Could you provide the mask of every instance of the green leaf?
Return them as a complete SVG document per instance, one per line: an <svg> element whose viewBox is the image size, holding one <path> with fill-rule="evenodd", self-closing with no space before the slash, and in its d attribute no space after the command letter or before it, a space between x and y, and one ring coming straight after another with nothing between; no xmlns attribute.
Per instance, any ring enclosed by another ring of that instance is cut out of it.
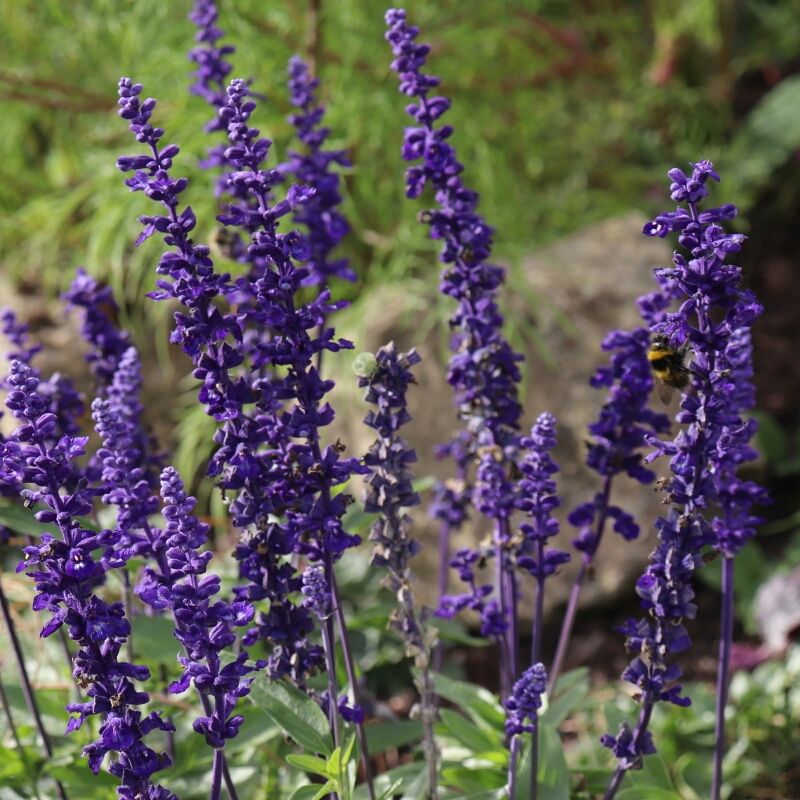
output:
<svg viewBox="0 0 800 800"><path fill-rule="evenodd" d="M422 762L423 767L414 779L408 783L404 783L404 792L401 800L428 800L430 792L430 788L428 778L427 762Z"/></svg>
<svg viewBox="0 0 800 800"><path fill-rule="evenodd" d="M475 794L472 794L461 797L460 800L501 800L508 797L508 791L506 786L499 789L479 792Z"/></svg>
<svg viewBox="0 0 800 800"><path fill-rule="evenodd" d="M680 795L672 791L657 787L649 786L630 788L618 792L616 796L617 800L682 800Z"/></svg>
<svg viewBox="0 0 800 800"><path fill-rule="evenodd" d="M461 623L457 621L440 618L436 618L434 625L438 631L441 640L473 647L489 647L493 642L487 637L480 637L469 634Z"/></svg>
<svg viewBox="0 0 800 800"><path fill-rule="evenodd" d="M327 778L330 777L329 766L328 762L317 757L305 754L299 755L290 754L286 756L287 762L304 770Z"/></svg>
<svg viewBox="0 0 800 800"><path fill-rule="evenodd" d="M477 685L452 679L440 673L434 673L434 680L435 692L442 697L458 705L462 710L466 711L477 725L486 728L504 731L505 713L493 695L487 690Z"/></svg>
<svg viewBox="0 0 800 800"><path fill-rule="evenodd" d="M374 786L376 794L380 796L386 795L391 787L394 787L392 795L400 794L402 790L410 787L416 782L420 775L427 770L427 762L420 761L400 766L374 777ZM362 784L355 788L353 795L353 800L368 800L368 794L366 784Z"/></svg>
<svg viewBox="0 0 800 800"><path fill-rule="evenodd" d="M390 785L387 789L380 794L377 795L377 800L390 800L398 791L403 781L399 780ZM377 780L374 782L377 784ZM376 792L377 790L377 785L376 786Z"/></svg>
<svg viewBox="0 0 800 800"><path fill-rule="evenodd" d="M327 719L315 701L293 686L285 682L268 683L264 680L258 680L251 685L250 699L293 739L308 751L330 756L334 750Z"/></svg>
<svg viewBox="0 0 800 800"><path fill-rule="evenodd" d="M467 793L477 793L489 790L495 790L507 785L507 774L501 770L483 768L455 767L445 767L441 772L443 781Z"/></svg>
<svg viewBox="0 0 800 800"><path fill-rule="evenodd" d="M538 781L539 787L538 800L569 800L570 794L570 777L564 754L563 744L557 730L544 722L540 721L539 728L539 758Z"/></svg>
<svg viewBox="0 0 800 800"><path fill-rule="evenodd" d="M476 753L500 749L503 745L501 736L499 732L482 730L461 715L447 709L441 709L440 714L442 721L454 737L463 745Z"/></svg>
<svg viewBox="0 0 800 800"><path fill-rule="evenodd" d="M327 781L323 786L321 786L315 795L313 800L320 800L333 792L338 791L338 785L331 781Z"/></svg>
<svg viewBox="0 0 800 800"><path fill-rule="evenodd" d="M356 739L355 735L351 735L349 739L345 745L342 757L342 762L347 765L351 759Z"/></svg>
<svg viewBox="0 0 800 800"><path fill-rule="evenodd" d="M38 522L34 517L36 511L45 507L27 508L20 504L8 504L2 503L0 507L0 524L22 534L37 534L48 533L58 537L60 531L54 524Z"/></svg>
<svg viewBox="0 0 800 800"><path fill-rule="evenodd" d="M146 616L138 614L131 616L130 621L132 629L135 655L144 660L161 664L172 664L177 663L177 655L183 653L181 646L174 635L175 624L171 616Z"/></svg>
<svg viewBox="0 0 800 800"><path fill-rule="evenodd" d="M342 756L341 748L336 748L333 752L327 764L326 771L327 776L337 784L341 784L341 778Z"/></svg>
<svg viewBox="0 0 800 800"><path fill-rule="evenodd" d="M245 748L256 746L282 735L282 731L280 727L272 723L271 719L265 718L264 712L259 708L253 705L237 707L237 713L245 718L235 738L226 742L225 753L233 753Z"/></svg>
<svg viewBox="0 0 800 800"><path fill-rule="evenodd" d="M560 726L575 709L585 700L589 690L588 671L587 669L579 679L555 697L541 717L541 722L556 729ZM563 683L559 679L559 686Z"/></svg>
<svg viewBox="0 0 800 800"><path fill-rule="evenodd" d="M307 784L296 788L288 800L314 800L319 791L319 784Z"/></svg>
<svg viewBox="0 0 800 800"><path fill-rule="evenodd" d="M398 748L411 743L421 741L424 732L421 721L415 720L400 720L396 722L389 722L369 725L365 728L370 756L385 752L388 748Z"/></svg>
<svg viewBox="0 0 800 800"><path fill-rule="evenodd" d="M661 754L657 753L643 758L642 769L629 772L625 779L627 787L646 788L654 787L674 793L676 789L668 768Z"/></svg>

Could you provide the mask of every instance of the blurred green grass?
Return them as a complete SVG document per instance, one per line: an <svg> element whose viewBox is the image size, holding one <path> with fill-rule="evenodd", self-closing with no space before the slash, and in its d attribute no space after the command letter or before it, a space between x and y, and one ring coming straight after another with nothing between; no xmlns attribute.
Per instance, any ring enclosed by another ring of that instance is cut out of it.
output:
<svg viewBox="0 0 800 800"><path fill-rule="evenodd" d="M442 78L442 91L454 100L447 121L452 124L467 183L481 192L481 212L498 229L496 255L512 263L519 255L591 222L633 207L655 210L665 202L664 171L700 157L724 157L741 127L731 103L736 81L753 70L780 70L800 53L799 5L791 0L654 0L648 3L618 0L410 0L409 17L433 46L428 69ZM209 179L195 164L213 140L201 131L210 109L187 91L194 26L185 19L191 3L150 0L2 0L0 91L4 116L0 144L0 256L6 272L57 291L79 263L113 283L119 297L135 308L144 289L153 285L154 248L133 252L142 199L128 194L114 165L117 155L137 151L124 124L115 115L116 81L123 74L145 84L145 94L159 99L155 120L182 149L175 171L193 179L185 196L199 214L201 239L211 231L215 210ZM273 140L280 160L290 139L284 65L294 51L316 59L334 145L349 148L355 165L346 177L346 210L355 230L344 247L366 284L436 279L434 249L414 215L430 198L416 204L405 201L399 149L406 118L383 34L385 3L371 0L293 0L272 4L249 0L220 0L221 25L236 48L233 75L253 78L253 89L268 96L253 120ZM782 136L739 182L733 163L729 189L741 196L782 162L800 135L791 125L798 111L783 109ZM748 154L776 126L766 125L744 137Z"/></svg>

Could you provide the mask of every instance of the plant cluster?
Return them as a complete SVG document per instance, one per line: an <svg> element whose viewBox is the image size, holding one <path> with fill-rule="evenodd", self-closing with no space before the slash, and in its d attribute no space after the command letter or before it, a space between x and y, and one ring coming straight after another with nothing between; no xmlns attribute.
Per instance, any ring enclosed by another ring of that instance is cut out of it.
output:
<svg viewBox="0 0 800 800"><path fill-rule="evenodd" d="M66 376L43 379L31 362L38 350L10 310L1 319L12 346L6 405L20 425L0 443L2 495L19 498L32 515L3 533L25 535L23 571L36 587L33 609L49 614L40 636L61 635L81 700L69 703L67 733L98 727L83 753L96 776L105 765L120 798L164 800L197 795L196 787L171 782L168 768L190 770L175 753L190 747L167 715L148 666L135 663L134 621L164 625L179 646L180 677L167 683L170 695L194 690L199 706L186 698L192 729L210 752L210 777L202 792L214 800L256 790L257 776L241 776L237 763L258 764L257 753L236 750L250 714L247 695L304 753L285 743L280 791L294 798L498 798L614 797L656 753L652 716L662 700L685 708L677 656L691 646L683 621L694 616L692 576L713 552L723 560L722 628L711 797L721 798L732 632L734 558L756 530L752 506L768 502L764 490L739 476L739 466L755 457L750 326L761 309L727 259L745 240L721 226L737 214L733 205L700 208L718 174L707 160L669 172L675 208L644 226L645 236L677 235L682 252L655 274L657 290L639 300L643 327L610 333L601 346L613 356L591 381L609 394L591 433L587 465L599 475L600 491L568 514L581 563L552 662L541 646L546 581L572 556L548 545L559 532L555 416L544 410L528 433L521 432L520 361L505 335L497 298L505 271L490 262L494 230L481 216L443 118L451 101L434 93L441 81L423 71L430 50L399 8L386 12L387 38L412 124L402 144L408 198L431 191L435 206L418 214L441 249L441 292L453 302L448 377L461 430L437 452L455 461L456 479L437 485L429 513L441 522L440 604L435 610L415 604L412 558L420 551L407 510L421 502L414 481L415 450L401 435L419 354L389 345L354 361L376 439L366 454L344 458L345 445L326 433L334 418L325 363L355 345L336 336L331 320L347 303L332 299L328 281L357 277L335 250L350 228L340 208L340 168L351 166L346 152L329 149L315 77L297 56L289 61L289 86L299 147L273 169L265 165L273 143L254 126L261 96L233 72L214 0L197 0L190 18L197 28L192 91L215 109L206 131L219 137L202 166L212 170L220 208L218 246L232 272L217 271L211 246L195 241L198 219L182 198L189 181L176 175L180 150L155 123L157 104L129 77L119 80L119 112L139 146L116 161L128 188L153 202L136 245L158 236L166 246L156 264L157 289L148 296L176 308L171 339L192 361L199 403L216 428L207 473L225 497L229 526L237 533L233 582L230 563L214 573L209 524L194 515L195 501L142 427L140 354L113 322L116 307L109 291L82 271L64 297L81 315L96 387L91 411L100 445L84 460L89 437L81 434L82 400ZM624 475L646 486L656 480L646 463L668 455L672 476L657 483L669 511L654 523L660 540L637 586L644 617L629 620L622 631L633 660L623 677L638 688L639 715L601 737L615 761L595 771L567 768L558 728L586 693L585 673L561 674L581 587L609 526L627 541L638 537L641 523L611 501L612 485ZM364 476L363 512L370 518L371 565L398 600L387 622L412 660L419 699L407 721L374 724L380 709L363 690L342 598L342 572L362 538L351 526L351 477ZM442 668L446 643L436 624L469 609L499 651L500 697L449 677ZM658 353L653 336L685 379L675 438L668 416L648 408ZM488 519L493 533L479 546L450 553L450 534L475 514ZM536 592L530 654L520 652L520 586L532 579ZM421 743L420 757L387 771L374 756ZM643 796L676 797L668 785L638 783ZM60 796L75 796L68 772L52 771ZM467 587L461 595L446 595L449 567ZM121 599L110 602L114 575L120 575ZM35 695L28 693L30 714L39 719Z"/></svg>

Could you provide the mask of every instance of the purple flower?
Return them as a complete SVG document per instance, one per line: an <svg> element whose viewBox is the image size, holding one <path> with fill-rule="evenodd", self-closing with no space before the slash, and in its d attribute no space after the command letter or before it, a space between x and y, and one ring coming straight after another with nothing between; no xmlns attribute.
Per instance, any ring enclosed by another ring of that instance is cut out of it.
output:
<svg viewBox="0 0 800 800"><path fill-rule="evenodd" d="M225 88L228 76L232 70L232 66L225 58L237 49L231 45L217 46L217 42L225 35L224 31L217 27L218 13L214 0L195 0L193 11L187 17L197 26L198 30L195 35L195 41L200 44L189 52L188 58L197 65L197 70L190 75L196 79L189 90L191 94L201 97L208 103L218 109L226 102ZM203 128L207 133L224 130L224 124L220 117L216 116Z"/></svg>
<svg viewBox="0 0 800 800"><path fill-rule="evenodd" d="M345 150L324 150L323 146L330 133L330 128L321 125L325 109L318 104L314 92L319 84L319 79L310 77L308 66L296 55L289 60L288 70L290 77L291 103L301 111L288 117L289 121L296 129L298 139L306 146L307 154L292 150L288 152L290 160L277 168L285 176L293 176L299 181L315 190L314 196L294 211L293 222L304 226L308 232L308 244L311 250L308 265L310 273L303 283L307 285L326 284L332 276L353 282L357 281L357 275L348 265L347 259L330 260L330 254L350 230L349 224L338 207L342 200L339 190L340 176L329 168L334 164L348 168L351 164Z"/></svg>
<svg viewBox="0 0 800 800"><path fill-rule="evenodd" d="M11 309L5 308L0 313L3 333L16 348L7 354L9 361L15 360L28 365L31 370L31 375L39 381L37 393L47 399L47 410L55 416L55 426L51 435L56 439L64 435L75 436L81 431L77 421L84 412L83 400L69 376L57 372L52 374L47 380L42 379L39 370L31 364L32 358L42 350L39 344L30 344L28 340L28 324L19 322L15 314Z"/></svg>
<svg viewBox="0 0 800 800"><path fill-rule="evenodd" d="M223 748L226 740L235 737L244 718L233 714L238 699L249 694L251 679L244 676L267 665L265 661L257 661L254 666L245 665L249 654L243 650L234 661L223 666L219 654L235 642L234 628L248 625L254 617L254 608L246 600L229 603L211 600L220 591L220 578L213 574L206 574L207 565L212 556L212 551L199 552L199 548L205 544L209 526L191 515L196 499L187 496L178 473L169 466L161 474L161 492L165 505L162 512L167 524L165 530L169 574L157 590L160 606L171 608L177 625L175 635L184 647L187 655L178 659L185 671L182 678L170 685L170 692L184 692L192 681L201 694L210 696L214 701L212 714L198 718L193 724L194 730L204 736L209 746L215 749Z"/></svg>
<svg viewBox="0 0 800 800"><path fill-rule="evenodd" d="M86 359L98 383L98 391L102 393L111 382L123 356L131 346L131 337L128 332L119 330L112 321L118 313L119 309L110 286L103 286L81 268L63 296L72 307L83 309L83 322L81 333L92 348Z"/></svg>
<svg viewBox="0 0 800 800"><path fill-rule="evenodd" d="M637 764L640 757L654 750L647 728L653 704L661 700L687 706L675 682L682 673L677 665L668 663L671 655L686 649L690 643L681 621L695 617L694 593L691 584L694 571L703 564L702 549L709 544L732 557L753 533L756 520L750 513L751 505L767 500L763 489L736 476L737 466L755 456L748 443L756 427L740 415L753 404L748 327L761 310L750 292L742 288L740 268L724 263L728 253L739 250L744 236L724 233L717 223L735 217L736 209L729 205L700 212L696 203L707 195L707 179L720 180L709 161L700 161L688 177L679 169L670 170L672 198L689 206L660 216L644 227L644 234L656 237L677 231L680 244L689 250L691 258L675 253L672 268L654 271L663 297L651 296L639 303L652 321L654 332L667 336L677 349L688 341L692 349L691 390L684 394L677 420L685 426L673 441L662 441L649 434L645 440L657 449L647 460L669 454L672 478L661 483L666 502L674 505L666 517L656 521L659 539L648 568L636 586L649 617L638 624L631 622L624 628L629 649L647 657L634 659L624 676L641 690L643 705L636 729L623 728L618 737L605 736L603 743L621 756L615 786L626 770ZM683 300L678 311L668 312L666 298ZM707 509L719 508L722 512L709 522Z"/></svg>
<svg viewBox="0 0 800 800"><path fill-rule="evenodd" d="M448 266L443 272L440 290L460 304L451 321L451 329L459 332L454 334L448 379L456 392L456 405L463 420L476 432L487 426L502 447L509 431L518 428L521 406L518 397L519 370L517 364L524 356L513 351L500 332L503 320L496 303L496 293L503 279L503 269L485 263L491 252L493 230L476 211L478 194L464 186L459 176L464 166L457 161L455 148L447 142L454 130L448 124L436 129L433 124L449 109L450 101L444 97L428 97L429 92L440 84L439 78L420 73L431 47L414 43L420 29L407 24L405 10L392 8L385 17L389 30L386 35L396 57L391 66L400 75L400 92L419 99L405 108L419 127L406 128L403 156L406 161L423 161L407 170L407 197L418 197L427 183L431 184L440 208L423 213L420 218L431 227L431 237L444 243L439 259Z"/></svg>
<svg viewBox="0 0 800 800"><path fill-rule="evenodd" d="M512 694L504 703L507 713L505 728L507 736L519 735L526 732L531 733L536 730L538 722L538 712L542 704L542 695L546 692L547 676L543 663L536 663L524 671L523 675L514 685Z"/></svg>
<svg viewBox="0 0 800 800"><path fill-rule="evenodd" d="M631 331L611 331L603 341L602 349L613 353L609 366L600 366L591 381L593 387L611 389L596 421L587 427L594 438L589 446L586 464L605 479L603 488L592 501L581 504L568 515L569 523L581 529L578 537L573 540L573 546L591 563L599 545L608 519L614 519L614 530L629 541L638 537L640 529L630 514L608 502L613 478L623 473L644 484L653 483L656 474L644 467L642 449L653 435L666 433L671 429L667 415L649 410L648 404L653 385L652 369L647 358L651 332L641 327ZM639 300L654 309L666 307L669 301L661 292Z"/></svg>
<svg viewBox="0 0 800 800"><path fill-rule="evenodd" d="M406 129L402 153L405 161L421 162L406 170L406 196L418 198L428 183L434 191L438 208L422 212L419 219L430 226L431 238L443 241L439 258L445 265L439 290L459 303L450 321L452 354L447 379L454 388L457 412L473 437L467 449L471 460L478 459L475 487L470 497L480 511L493 521L498 573L499 605L493 606L487 623L494 631L501 627L495 617L506 617L509 633L505 640L504 695L510 691L516 665L516 579L507 546L512 537L509 521L514 508L515 487L511 478L517 456L519 420L522 412L518 389L520 374L518 364L524 357L513 350L501 332L503 321L495 296L505 276L501 268L485 263L490 256L494 231L477 212L478 194L464 186L459 176L464 166L457 160L455 148L447 142L454 130L450 125L435 127L436 121L450 108L449 99L428 94L440 84L439 78L421 73L430 49L428 45L415 43L419 28L408 25L404 9L391 9L384 16L389 29L385 35L396 57L390 66L400 77L400 92L418 100L405 108L417 125ZM445 548L452 519L458 520L462 516L463 494L438 492L437 513L444 518L443 535ZM453 505L449 512L442 504L449 499ZM460 469L458 479L466 480Z"/></svg>
<svg viewBox="0 0 800 800"><path fill-rule="evenodd" d="M302 592L306 599L303 602L303 606L312 610L321 621L326 619L330 616L332 608L332 599L324 574L324 568L317 566L308 566L302 574Z"/></svg>
<svg viewBox="0 0 800 800"><path fill-rule="evenodd" d="M123 171L139 170L127 183L132 191L143 191L166 208L167 215L140 218L146 227L140 241L158 230L172 249L162 256L157 272L170 280L159 280L155 299L178 298L189 311L176 313L177 327L171 338L196 362L195 376L203 382L200 397L208 413L224 424L214 437L219 446L207 470L223 491L235 494L230 506L235 526L248 529L235 552L246 584L234 589L238 601L270 599L269 612L261 613L243 641L249 645L264 637L274 644L267 671L274 680L288 674L300 687L320 663L321 651L306 638L314 625L307 609L295 606L289 596L300 589L300 580L287 558L300 551L312 560L334 560L360 539L345 532L340 521L350 499L345 493L333 495L331 489L365 468L354 459L340 459L341 446L321 448L319 430L333 420L333 410L323 399L334 383L322 380L312 361L319 352L353 347L348 341L335 339L332 327L316 331L327 315L345 304L330 302L327 290L305 305L294 298L309 270L295 265L292 258L306 258L308 249L297 232L277 233L277 221L313 196L313 189L291 186L284 201L271 205L270 189L282 179L278 172L260 169L272 144L247 123L256 107L243 80L234 80L228 88L226 104L220 109L232 144L224 153L234 169L228 180L253 201L248 205L232 205L219 221L252 232L249 254L264 267L231 285L229 276L215 274L208 249L188 239L196 223L190 209L178 213L179 196L187 183L168 174L178 147L158 148L163 131L149 125L155 101L138 102L141 87L124 78L120 83L120 115L131 121L130 129L150 148L150 155L119 158L118 165ZM213 299L235 293L251 299L232 312L224 312ZM246 330L262 329L268 334L246 339ZM273 378L275 366L283 371Z"/></svg>
<svg viewBox="0 0 800 800"><path fill-rule="evenodd" d="M420 504L420 497L412 485L414 475L409 465L416 462L417 456L407 441L398 435L398 430L412 419L406 408L409 384L416 382L409 368L420 362L421 358L414 349L399 354L393 342L379 350L375 357L377 366L371 375L359 377L359 386L367 388L365 401L377 405L377 411L370 411L363 422L379 434L363 462L372 470L365 480L369 487L364 494L364 508L367 513L379 513L380 517L373 523L369 537L374 546L371 552L371 566L388 569L389 574L383 583L398 597L400 604L390 619L389 627L397 632L406 644L408 653L416 657L418 668L428 669L429 645L425 628L425 615L418 615L414 606L412 573L408 563L423 547L411 537L409 530L413 520L405 513L405 509Z"/></svg>
<svg viewBox="0 0 800 800"><path fill-rule="evenodd" d="M530 437L521 439L521 444L527 451L524 461L518 465L523 476L519 484L520 494L516 504L517 508L530 516L532 522L521 524L521 530L527 541L525 552L533 552L533 556L527 554L518 559L517 564L538 579L543 579L555 573L560 565L570 560L569 554L551 548L544 549L548 539L558 533L559 525L551 513L562 503L556 493L556 484L552 477L559 469L549 452L556 444L555 433L556 420L548 411L540 415L532 429Z"/></svg>
<svg viewBox="0 0 800 800"><path fill-rule="evenodd" d="M119 651L131 631L121 603L107 604L92 591L108 570L124 567L129 553L119 547L121 532L107 530L98 532L82 528L79 519L91 512L91 500L96 491L87 488L86 479L73 480L76 470L73 460L83 455L87 438L64 435L53 445L53 435L59 424L55 415L47 411L48 399L38 392L39 382L28 365L16 360L11 362L6 405L23 423L1 447L2 472L39 488L21 491L26 505L41 502L47 507L36 514L37 521L56 524L62 538L43 534L39 544L25 547L25 560L17 567L35 580L37 591L32 608L50 615L40 634L46 638L66 624L68 636L79 645L73 675L90 699L89 703L70 703L66 710L77 715L71 718L66 732L77 730L90 715L102 714L98 739L83 749L95 775L107 753L117 750L119 759L110 763L109 772L121 779L120 796L173 798L166 790L151 783L150 776L170 764L167 754L155 754L142 740L151 730L174 731L172 724L160 720L160 712L152 712L144 718L135 707L150 702L147 693L137 691L131 681L148 679L148 668L118 660Z"/></svg>

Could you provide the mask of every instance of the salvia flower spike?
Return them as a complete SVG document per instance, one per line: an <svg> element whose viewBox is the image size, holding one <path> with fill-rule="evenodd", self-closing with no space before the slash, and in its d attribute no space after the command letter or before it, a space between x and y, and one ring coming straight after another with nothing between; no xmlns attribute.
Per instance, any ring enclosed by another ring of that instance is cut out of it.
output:
<svg viewBox="0 0 800 800"><path fill-rule="evenodd" d="M642 706L635 729L625 724L617 736L607 735L602 740L621 761L605 793L605 800L615 797L625 773L655 749L648 727L654 704L660 701L689 705L676 682L682 671L669 657L691 646L682 622L695 616L691 581L694 570L703 564L702 549L710 544L730 559L753 533L756 520L749 512L752 504L766 501L764 489L735 477L735 466L755 456L748 444L756 425L740 416L752 403L748 341L750 324L761 311L750 292L742 288L741 269L726 263L728 254L739 251L745 236L725 233L719 224L736 216L737 210L732 204L700 211L697 204L708 195L707 182L720 180L710 161L699 161L688 176L678 169L669 171L671 198L681 205L675 211L662 213L644 227L644 235L664 237L673 231L691 257L675 252L672 267L654 271L663 296L683 300L676 312L645 308L653 316L654 332L667 337L676 349L688 342L692 352L691 391L684 393L677 421L687 426L672 442L649 436L648 441L656 450L648 459L669 455L672 478L661 485L673 507L666 517L655 521L660 541L636 587L649 617L641 621L629 620L624 629L629 649L638 655L623 676L641 690ZM714 798L719 796L723 735L718 730ZM720 508L723 512L709 522L706 509ZM718 687L718 706L724 706L725 692ZM724 635L721 663L726 661Z"/></svg>
<svg viewBox="0 0 800 800"><path fill-rule="evenodd" d="M509 548L515 488L509 474L514 471L521 406L517 390L521 378L518 364L524 357L513 350L502 333L503 318L495 296L505 277L502 268L485 263L490 256L494 231L476 211L479 195L465 186L459 176L464 166L457 160L455 148L448 142L454 131L451 125L434 125L451 106L447 97L429 95L440 84L439 78L421 73L431 47L414 42L420 30L408 24L404 9L390 9L386 14L387 38L396 57L391 66L399 75L401 92L416 100L405 108L417 125L406 129L402 151L403 159L417 163L406 170L406 196L418 198L427 184L434 190L438 208L422 212L420 219L430 226L431 237L443 243L440 259L445 265L439 290L459 303L450 321L452 335L448 380L454 389L456 408L471 437L467 445L468 461L478 461L473 499L478 510L493 520L494 546L486 553L496 558L497 596L489 602L474 594L469 602L481 613L483 634L499 637L503 662L503 696L508 696L517 673L517 581ZM438 492L439 510L447 499L457 504L447 516L460 519L464 492ZM453 523L443 522L443 536L448 535Z"/></svg>
<svg viewBox="0 0 800 800"><path fill-rule="evenodd" d="M148 668L119 660L120 650L131 630L120 602L106 604L93 590L109 570L124 567L129 554L119 547L121 531L96 531L81 527L80 518L91 512L91 498L96 492L87 487L85 478L78 480L74 490L66 489L75 470L74 460L84 454L87 437L62 436L54 445L51 441L58 419L47 410L48 400L37 391L39 382L27 364L12 360L8 382L10 390L5 404L23 423L2 446L2 467L5 475L13 475L18 481L36 486L35 490L23 489L25 504L43 503L47 508L36 513L37 520L56 524L62 538L43 533L39 544L25 547L25 560L17 567L35 580L38 592L33 608L51 614L40 634L46 638L66 624L69 637L79 645L73 676L91 700L85 703L70 703L66 709L75 716L70 719L66 732L76 731L89 716L103 714L98 739L83 748L95 775L109 752L118 752L117 761L110 761L109 772L121 780L117 795L128 800L171 800L175 796L150 780L152 775L170 764L167 754L156 754L143 740L153 730L174 731L172 724L162 720L158 711L145 716L136 708L149 702L148 693L136 690L133 680L144 681L149 677Z"/></svg>

